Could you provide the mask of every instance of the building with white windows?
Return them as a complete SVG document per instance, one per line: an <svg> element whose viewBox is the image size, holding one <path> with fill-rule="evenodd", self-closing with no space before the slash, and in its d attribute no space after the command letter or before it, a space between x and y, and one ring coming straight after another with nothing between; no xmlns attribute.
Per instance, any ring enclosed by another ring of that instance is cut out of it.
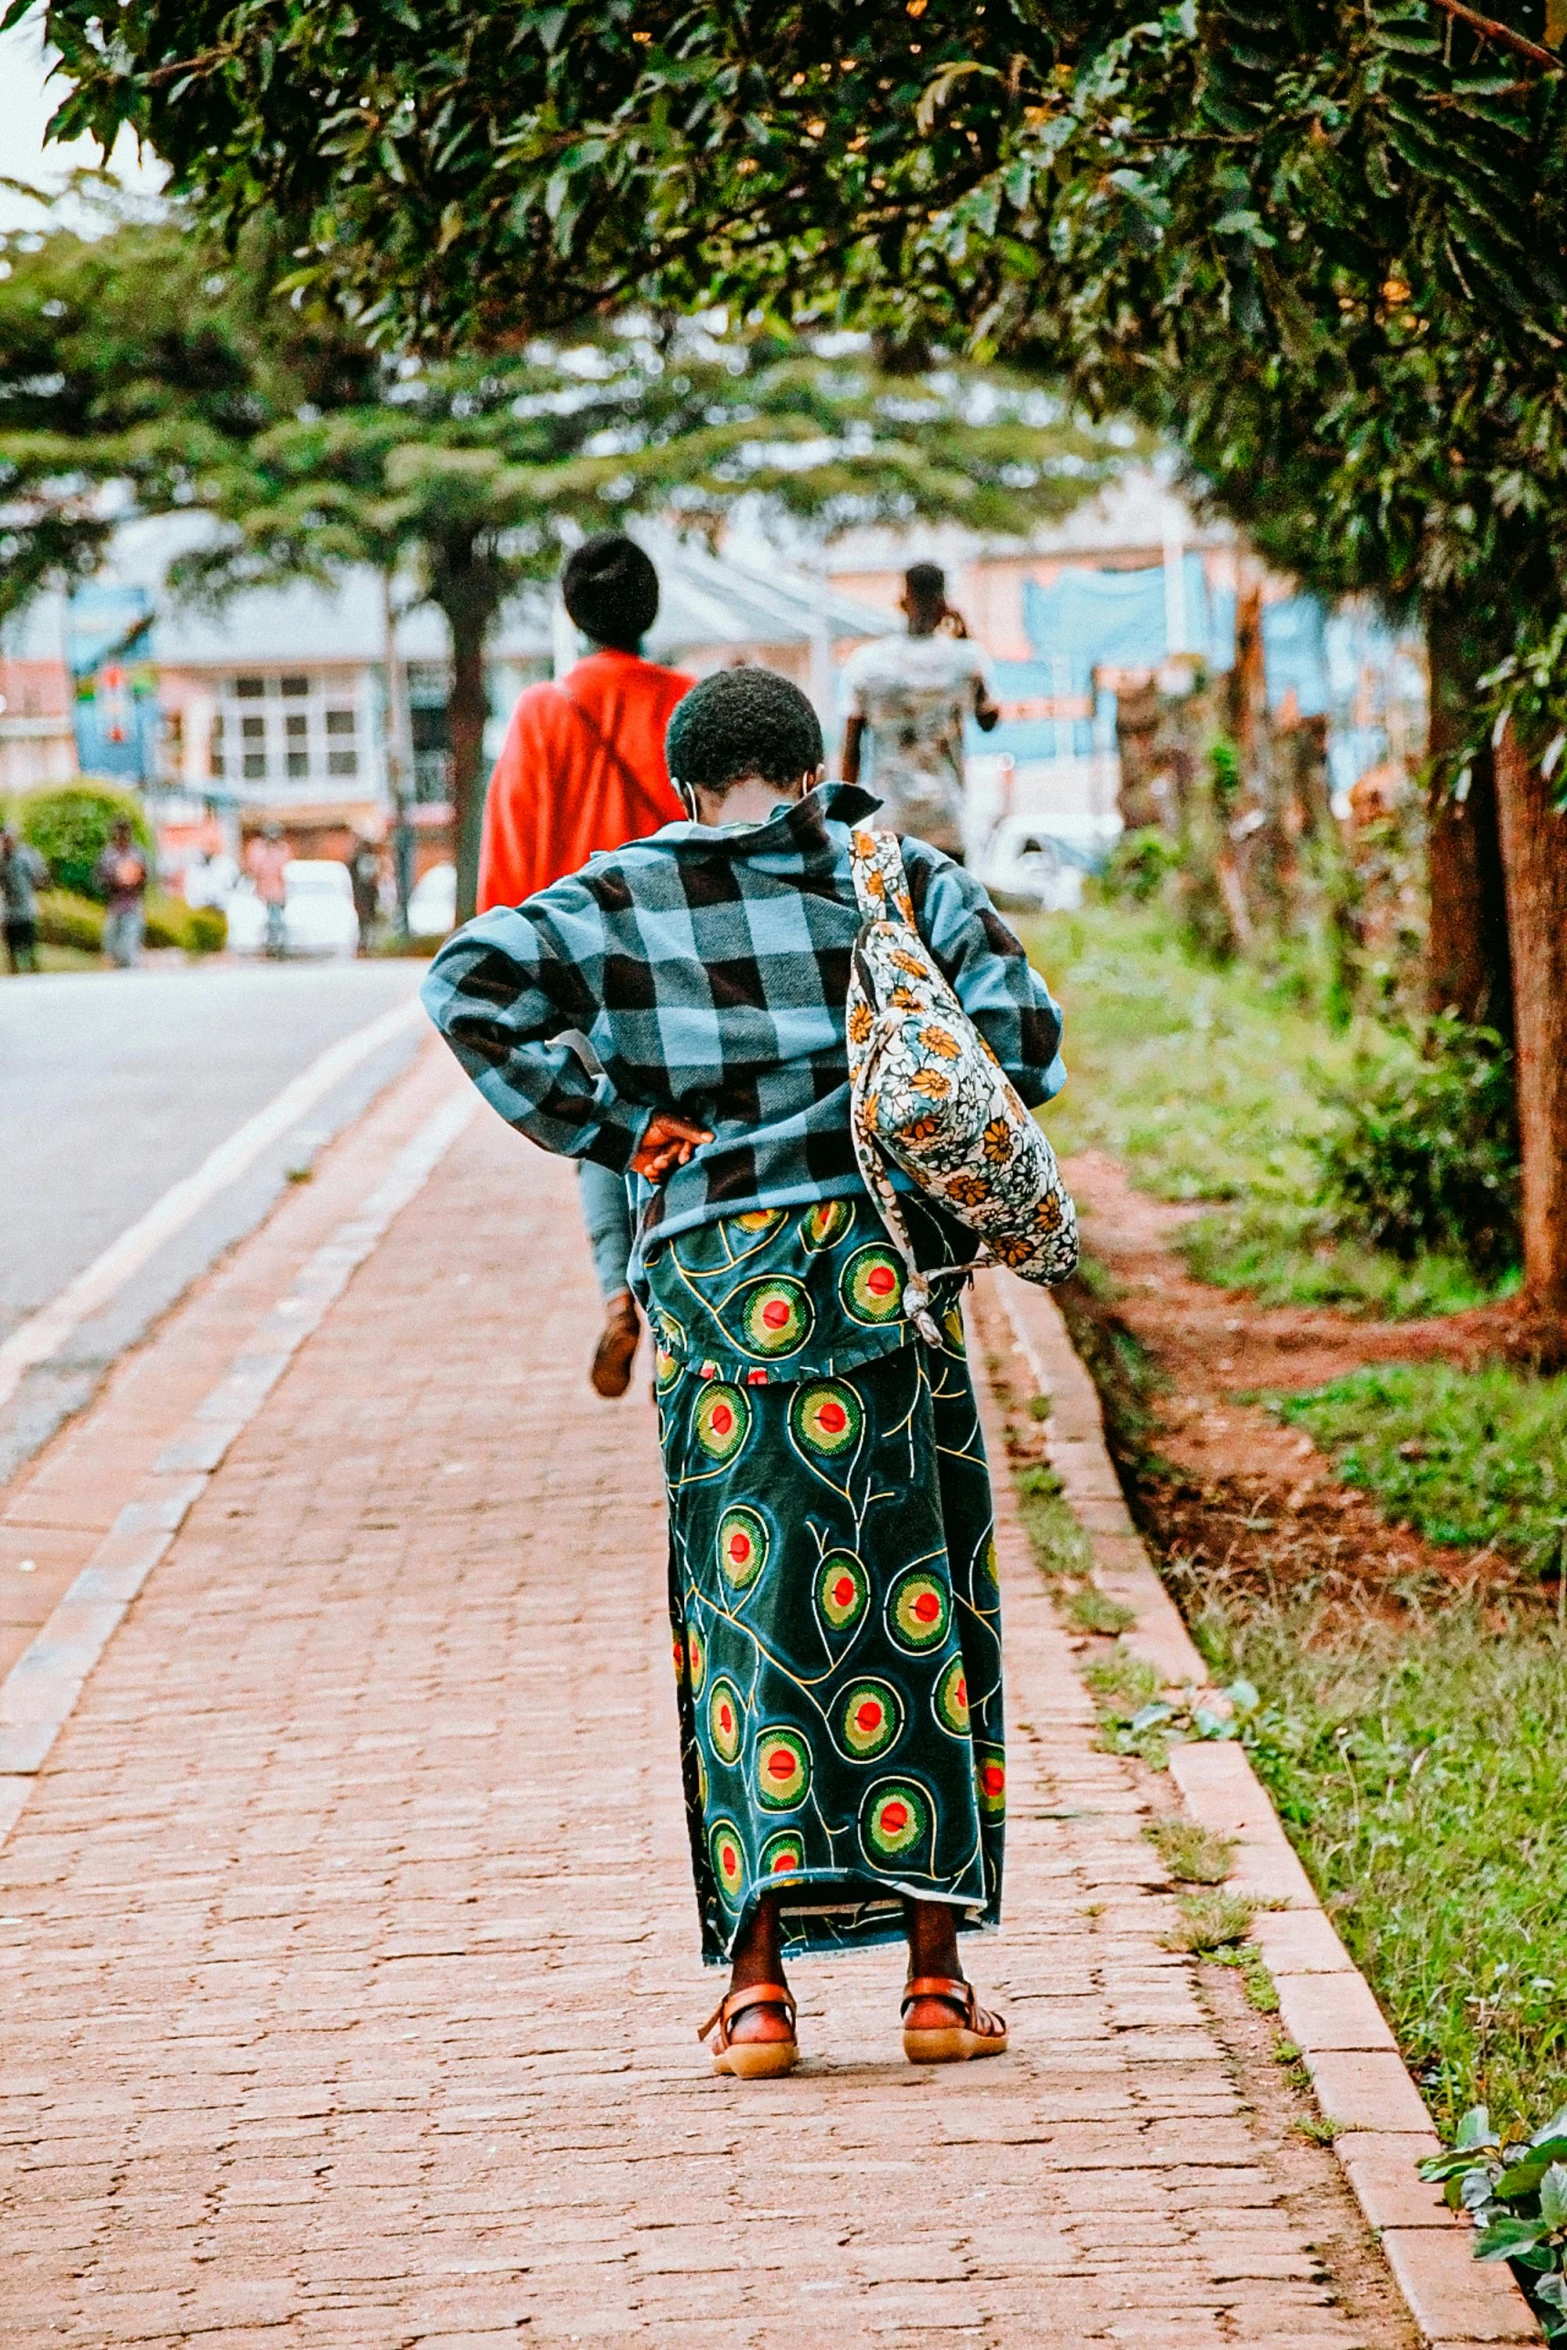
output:
<svg viewBox="0 0 1567 2350"><path fill-rule="evenodd" d="M180 603L165 584L169 564L207 526L181 518L131 525L120 535L104 584L145 590L153 612L151 641L160 716L154 771L142 778L173 871L190 846L220 825L233 849L268 822L280 823L300 855L342 856L356 833L380 838L391 820L391 686L402 698L412 819L422 867L449 854L448 640L444 620L431 604L413 604L409 583L394 583L390 648L384 583L370 570L351 571L330 591L308 583L245 593L215 610ZM831 721L835 669L852 645L893 625L889 618L805 575L777 567L765 574L651 529L644 534L660 570L663 600L647 651L700 673L737 660L757 659L795 676ZM487 662L489 755L496 755L517 693L577 656L574 633L546 588L520 594L500 615ZM28 642L63 641L65 616L56 598L33 607ZM70 683L61 665L57 698L68 708Z"/></svg>

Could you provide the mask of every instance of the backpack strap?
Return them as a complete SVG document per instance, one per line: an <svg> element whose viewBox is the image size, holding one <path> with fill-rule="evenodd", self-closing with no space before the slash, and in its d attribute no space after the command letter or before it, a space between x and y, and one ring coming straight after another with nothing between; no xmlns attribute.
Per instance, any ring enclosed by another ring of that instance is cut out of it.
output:
<svg viewBox="0 0 1567 2350"><path fill-rule="evenodd" d="M912 930L917 927L899 840L892 832L855 829L851 833L851 865L857 901L864 920L899 920Z"/></svg>

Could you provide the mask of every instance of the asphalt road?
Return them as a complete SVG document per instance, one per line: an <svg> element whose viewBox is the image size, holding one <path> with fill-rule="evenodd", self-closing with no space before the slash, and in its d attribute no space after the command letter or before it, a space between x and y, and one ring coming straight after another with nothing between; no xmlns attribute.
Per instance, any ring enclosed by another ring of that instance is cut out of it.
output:
<svg viewBox="0 0 1567 2350"><path fill-rule="evenodd" d="M411 997L423 971L415 962L369 960L325 965L203 965L0 980L0 1340L37 1312L327 1049ZM52 1360L36 1366L0 1417L0 1476L7 1475L94 1386L108 1364L214 1257L263 1217L288 1175L362 1109L417 1051L421 1027L412 1024L336 1084L148 1263Z"/></svg>

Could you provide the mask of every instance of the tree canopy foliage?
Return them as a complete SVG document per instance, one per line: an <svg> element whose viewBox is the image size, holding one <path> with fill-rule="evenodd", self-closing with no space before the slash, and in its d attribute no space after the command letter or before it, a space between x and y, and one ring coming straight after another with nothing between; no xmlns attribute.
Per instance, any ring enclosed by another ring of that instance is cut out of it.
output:
<svg viewBox="0 0 1567 2350"><path fill-rule="evenodd" d="M1567 657L1562 610L1567 206L1562 0L1519 0L1509 26L1453 0L1188 1L1158 12L1072 0L912 0L887 11L824 0L777 6L600 0L525 10L414 0L352 20L326 0L180 0L155 12L121 11L108 41L97 0L54 0L48 22L77 86L61 126L107 135L131 120L210 207L236 218L272 203L291 221L299 279L345 290L371 331L414 340L504 342L639 291L686 304L716 299L871 326L904 343L937 334L1059 371L1099 407L1129 406L1174 434L1212 493L1279 561L1321 585L1462 598L1482 620L1483 649L1549 704Z"/></svg>
<svg viewBox="0 0 1567 2350"><path fill-rule="evenodd" d="M712 321L633 311L568 338L537 338L478 357L393 356L310 287L278 301L276 227L263 212L230 258L196 218L123 224L95 241L64 231L13 235L0 288L0 614L49 582L69 583L100 564L115 526L130 513L202 511L214 526L174 567L174 589L215 601L242 588L307 575L327 583L352 562L398 574L446 615L454 654L450 714L462 881L472 882L481 799L485 640L507 596L525 580L552 576L574 539L648 511L708 535L742 502L823 538L852 524L954 516L980 532L1014 532L1067 511L1119 462L1121 438L1080 425L1056 396L998 372L905 364L888 374L863 336L822 340L775 329L730 336Z"/></svg>

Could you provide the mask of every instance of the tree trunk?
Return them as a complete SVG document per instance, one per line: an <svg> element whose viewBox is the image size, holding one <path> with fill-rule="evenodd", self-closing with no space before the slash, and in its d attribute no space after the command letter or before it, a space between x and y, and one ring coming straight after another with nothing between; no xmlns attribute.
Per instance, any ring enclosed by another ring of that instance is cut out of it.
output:
<svg viewBox="0 0 1567 2350"><path fill-rule="evenodd" d="M1525 1276L1523 1308L1536 1328L1541 1356L1558 1362L1567 1348L1567 816L1555 807L1547 784L1509 724L1494 751L1498 815L1511 943L1516 1040L1516 1070L1522 1173Z"/></svg>
<svg viewBox="0 0 1567 2350"><path fill-rule="evenodd" d="M384 730L388 788L392 809L392 847L400 936L406 940L409 934L409 899L413 883L413 836L407 817L412 788L411 730L406 711L406 675L397 644L393 574L388 568L381 573L383 640L383 659L386 675Z"/></svg>
<svg viewBox="0 0 1567 2350"><path fill-rule="evenodd" d="M1426 622L1430 688L1427 856L1429 907L1426 970L1426 1002L1433 1013L1451 1009L1467 1022L1489 1026L1510 1038L1513 1032L1513 980L1497 812L1495 762L1489 743L1473 752L1465 797L1458 798L1454 780L1475 724L1476 678L1487 664L1477 649L1466 645L1462 620L1449 608L1437 606Z"/></svg>
<svg viewBox="0 0 1567 2350"><path fill-rule="evenodd" d="M454 625L452 690L447 708L452 770L452 804L457 874L456 917L459 924L472 918L475 911L486 780L483 771L483 737L487 714L482 630Z"/></svg>
<svg viewBox="0 0 1567 2350"><path fill-rule="evenodd" d="M484 672L484 653L487 634L500 603L500 584L493 566L473 540L465 539L440 548L433 566L432 593L447 619L452 641L452 684L447 708L456 873L456 917L459 925L474 916L486 788L483 738L488 711Z"/></svg>
<svg viewBox="0 0 1567 2350"><path fill-rule="evenodd" d="M1259 757L1267 707L1265 658L1262 619L1262 594L1260 581L1244 575L1237 590L1234 660L1228 687L1228 730L1240 757L1243 790L1253 785L1253 771Z"/></svg>

